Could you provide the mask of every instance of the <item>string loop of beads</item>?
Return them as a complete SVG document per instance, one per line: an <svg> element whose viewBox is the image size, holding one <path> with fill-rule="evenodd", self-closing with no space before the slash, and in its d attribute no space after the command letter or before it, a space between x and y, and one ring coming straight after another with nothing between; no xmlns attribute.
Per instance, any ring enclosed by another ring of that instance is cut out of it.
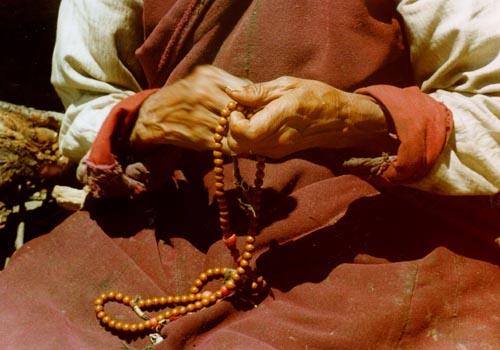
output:
<svg viewBox="0 0 500 350"><path fill-rule="evenodd" d="M94 307L97 317L103 326L110 330L128 333L151 333L158 332L168 323L188 314L210 306L230 296L236 296L241 293L247 295L257 295L267 288L265 279L254 271L250 263L254 253L256 237L258 232L265 164L265 158L256 155L256 170L253 185L245 189L249 198L249 203L245 201L244 206L249 213L250 220L242 251L237 248L237 236L230 226L229 206L225 192L224 177L223 140L229 129L229 116L234 111L238 111L244 114L248 120L253 114L243 106L231 100L221 112L214 134L213 156L215 187L215 197L219 212L219 224L222 236L222 240L233 258L236 266L234 268L222 267L210 268L200 274L193 282L188 294L182 295L176 295L147 298L134 297L118 292L111 291L100 295L94 300ZM116 302L132 308L141 321L133 323L124 322L114 319L105 312L105 305L109 302ZM205 289L206 284L213 280L223 280L218 289L211 291ZM239 176L237 156L233 156L236 176ZM166 310L152 316L143 310L159 310ZM236 182L242 182L241 178Z"/></svg>

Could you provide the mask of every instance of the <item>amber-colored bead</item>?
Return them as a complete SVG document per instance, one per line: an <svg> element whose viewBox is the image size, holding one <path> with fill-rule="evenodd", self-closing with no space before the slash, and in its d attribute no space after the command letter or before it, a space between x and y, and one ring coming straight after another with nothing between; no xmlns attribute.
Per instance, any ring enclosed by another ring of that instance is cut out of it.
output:
<svg viewBox="0 0 500 350"><path fill-rule="evenodd" d="M181 296L174 296L174 299L173 300L175 304L179 304L181 301Z"/></svg>
<svg viewBox="0 0 500 350"><path fill-rule="evenodd" d="M158 319L155 317L153 317L147 321L149 321L149 327L153 328L157 326L158 324Z"/></svg>
<svg viewBox="0 0 500 350"><path fill-rule="evenodd" d="M202 298L201 303L203 306L208 306L210 303L209 298Z"/></svg>
<svg viewBox="0 0 500 350"><path fill-rule="evenodd" d="M116 296L115 292L111 291L107 293L107 298L111 300L114 300Z"/></svg>
<svg viewBox="0 0 500 350"><path fill-rule="evenodd" d="M191 303L187 305L186 308L188 312L192 312L196 310L194 309L196 309L194 304L192 303Z"/></svg>
<svg viewBox="0 0 500 350"><path fill-rule="evenodd" d="M169 310L167 311L163 314L164 318L168 320L172 315L171 311Z"/></svg>
<svg viewBox="0 0 500 350"><path fill-rule="evenodd" d="M184 304L188 303L189 301L189 299L187 295L183 295L182 297L181 295L181 303Z"/></svg>
<svg viewBox="0 0 500 350"><path fill-rule="evenodd" d="M189 294L188 297L188 301L192 303L197 300L198 300L196 296L199 293L191 293L193 294Z"/></svg>
<svg viewBox="0 0 500 350"><path fill-rule="evenodd" d="M145 329L145 325L144 322L141 322L137 324L137 330L141 332Z"/></svg>
<svg viewBox="0 0 500 350"><path fill-rule="evenodd" d="M243 275L247 272L246 271L243 267L239 266L236 269L237 273L241 275Z"/></svg>
<svg viewBox="0 0 500 350"><path fill-rule="evenodd" d="M133 299L129 296L124 296L122 300L122 303L126 305L129 305L132 300Z"/></svg>
<svg viewBox="0 0 500 350"><path fill-rule="evenodd" d="M231 111L227 108L223 108L225 109L222 109L220 113L222 117L226 117L230 115Z"/></svg>
<svg viewBox="0 0 500 350"><path fill-rule="evenodd" d="M145 300L145 306L149 307L153 305L153 300L149 298Z"/></svg>
<svg viewBox="0 0 500 350"><path fill-rule="evenodd" d="M195 287L199 287L198 288L203 286L204 284L204 282L200 279L199 278L195 280L193 284L194 284ZM199 292L195 292L194 294L198 293Z"/></svg>
<svg viewBox="0 0 500 350"><path fill-rule="evenodd" d="M238 104L236 107L236 110L242 113L245 111L245 107L241 105Z"/></svg>
<svg viewBox="0 0 500 350"><path fill-rule="evenodd" d="M231 278L235 281L239 281L241 280L241 276L236 272L235 272L231 274Z"/></svg>
<svg viewBox="0 0 500 350"><path fill-rule="evenodd" d="M214 133L213 137L215 142L218 143L222 141L223 139L223 135L216 133Z"/></svg>
<svg viewBox="0 0 500 350"><path fill-rule="evenodd" d="M222 166L224 164L224 160L219 158L215 159L214 158L213 164L214 162L214 165L218 166ZM215 179L218 180L223 180L224 178L225 177L215 176Z"/></svg>
<svg viewBox="0 0 500 350"><path fill-rule="evenodd" d="M219 151L223 149L223 145L222 142L218 141L218 142L216 141L213 146L213 150L219 150Z"/></svg>
<svg viewBox="0 0 500 350"><path fill-rule="evenodd" d="M206 272L205 274L204 272L200 274L199 277L200 280L205 282L206 281L208 280L208 276Z"/></svg>
<svg viewBox="0 0 500 350"><path fill-rule="evenodd" d="M110 320L108 324L108 327L113 328L115 328L117 323L117 321L115 320Z"/></svg>
<svg viewBox="0 0 500 350"><path fill-rule="evenodd" d="M237 103L233 101L231 101L227 104L227 108L230 110L235 110L237 106Z"/></svg>
<svg viewBox="0 0 500 350"><path fill-rule="evenodd" d="M137 332L138 330L138 325L136 324L131 324L130 327L129 331L130 330L132 332Z"/></svg>
<svg viewBox="0 0 500 350"><path fill-rule="evenodd" d="M102 304L99 304L95 306L95 311L98 312L103 311L104 308Z"/></svg>
<svg viewBox="0 0 500 350"><path fill-rule="evenodd" d="M115 295L115 300L120 301L122 300L124 296L123 293L120 292Z"/></svg>
<svg viewBox="0 0 500 350"><path fill-rule="evenodd" d="M212 303L216 302L218 298L217 299L217 295L218 294L214 293L209 297L209 301Z"/></svg>
<svg viewBox="0 0 500 350"><path fill-rule="evenodd" d="M221 113L221 116L218 121L220 125L224 126L228 124L228 119L226 118L230 115L230 111L228 110L227 109L228 114L226 115L223 113Z"/></svg>
<svg viewBox="0 0 500 350"><path fill-rule="evenodd" d="M159 301L160 305L164 305L168 304L168 300L167 297L163 296L161 297L160 297Z"/></svg>
<svg viewBox="0 0 500 350"><path fill-rule="evenodd" d="M104 302L105 301L109 298L108 297L107 293L102 293L100 296L100 300L101 298Z"/></svg>
<svg viewBox="0 0 500 350"><path fill-rule="evenodd" d="M244 268L248 267L249 265L249 264L248 260L244 259L242 259L239 263L240 266Z"/></svg>
<svg viewBox="0 0 500 350"><path fill-rule="evenodd" d="M217 190L223 190L225 185L224 184L223 182L217 181L215 184L216 191Z"/></svg>
<svg viewBox="0 0 500 350"><path fill-rule="evenodd" d="M234 281L232 280L227 280L224 285L229 289L231 290L237 287L236 286L236 285Z"/></svg>
<svg viewBox="0 0 500 350"><path fill-rule="evenodd" d="M97 313L97 318L101 319L105 317L106 315L107 314L103 311L101 311Z"/></svg>
<svg viewBox="0 0 500 350"><path fill-rule="evenodd" d="M248 244L253 244L255 241L255 237L249 235L248 237L247 235L245 239Z"/></svg>
<svg viewBox="0 0 500 350"><path fill-rule="evenodd" d="M122 326L122 330L126 332L130 330L130 324L126 323L125 322Z"/></svg>
<svg viewBox="0 0 500 350"><path fill-rule="evenodd" d="M244 252L242 255L243 258L247 260L249 260L253 257L251 253L249 252Z"/></svg>
<svg viewBox="0 0 500 350"><path fill-rule="evenodd" d="M225 192L221 190L217 190L215 193L216 199L218 203L219 207L227 206L227 201L225 196Z"/></svg>
<svg viewBox="0 0 500 350"><path fill-rule="evenodd" d="M223 174L224 170L225 169L221 166L215 166L214 169L215 174Z"/></svg>
<svg viewBox="0 0 500 350"><path fill-rule="evenodd" d="M101 322L104 324L109 324L111 320L111 317L107 315L105 316L101 319Z"/></svg>
<svg viewBox="0 0 500 350"><path fill-rule="evenodd" d="M123 327L123 323L121 322L116 322L115 326L113 327L117 330L121 330Z"/></svg>
<svg viewBox="0 0 500 350"><path fill-rule="evenodd" d="M195 294L199 292L199 288L195 286L192 286L190 289L190 293L193 294Z"/></svg>
<svg viewBox="0 0 500 350"><path fill-rule="evenodd" d="M97 298L96 300L95 298L94 304L97 305L103 305L104 303L104 302L102 298Z"/></svg>
<svg viewBox="0 0 500 350"><path fill-rule="evenodd" d="M215 130L216 132L217 133L221 135L225 135L227 131L225 127L221 125L218 125Z"/></svg>
<svg viewBox="0 0 500 350"><path fill-rule="evenodd" d="M221 274L221 268L217 267L213 269L214 276L215 274L216 276Z"/></svg>

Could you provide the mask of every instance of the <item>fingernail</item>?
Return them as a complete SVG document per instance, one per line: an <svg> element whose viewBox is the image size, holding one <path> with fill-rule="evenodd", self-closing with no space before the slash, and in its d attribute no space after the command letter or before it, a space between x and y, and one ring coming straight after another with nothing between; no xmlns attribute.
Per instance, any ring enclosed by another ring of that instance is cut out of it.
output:
<svg viewBox="0 0 500 350"><path fill-rule="evenodd" d="M239 90L231 88L232 87L226 86L225 89L225 91L233 93L236 92L240 91Z"/></svg>

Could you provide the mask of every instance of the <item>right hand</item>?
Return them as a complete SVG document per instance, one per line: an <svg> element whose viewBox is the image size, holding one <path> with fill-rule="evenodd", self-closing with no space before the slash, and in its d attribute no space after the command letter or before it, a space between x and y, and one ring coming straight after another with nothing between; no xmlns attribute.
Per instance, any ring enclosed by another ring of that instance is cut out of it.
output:
<svg viewBox="0 0 500 350"><path fill-rule="evenodd" d="M168 144L199 151L211 150L213 145L213 134L218 122L220 110L224 108L230 99L224 90L228 87L235 88L246 86L252 82L234 76L214 66L205 65L196 68L193 72L185 78L171 85L164 87L146 99L141 108L135 125L130 138L133 149L140 151L145 151L163 144Z"/></svg>

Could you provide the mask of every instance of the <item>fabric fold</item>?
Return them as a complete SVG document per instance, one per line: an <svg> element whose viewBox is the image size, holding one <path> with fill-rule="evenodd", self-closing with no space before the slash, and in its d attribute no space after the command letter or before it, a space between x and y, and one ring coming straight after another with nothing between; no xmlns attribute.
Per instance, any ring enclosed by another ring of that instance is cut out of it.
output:
<svg viewBox="0 0 500 350"><path fill-rule="evenodd" d="M355 90L356 93L367 95L378 101L394 124L396 133L400 143L397 156L384 164L378 176L382 180L389 183L397 183L413 181L423 177L429 172L446 145L453 126L452 113L445 105L435 100L428 95L423 93L416 87L400 88L387 85L375 85Z"/></svg>

